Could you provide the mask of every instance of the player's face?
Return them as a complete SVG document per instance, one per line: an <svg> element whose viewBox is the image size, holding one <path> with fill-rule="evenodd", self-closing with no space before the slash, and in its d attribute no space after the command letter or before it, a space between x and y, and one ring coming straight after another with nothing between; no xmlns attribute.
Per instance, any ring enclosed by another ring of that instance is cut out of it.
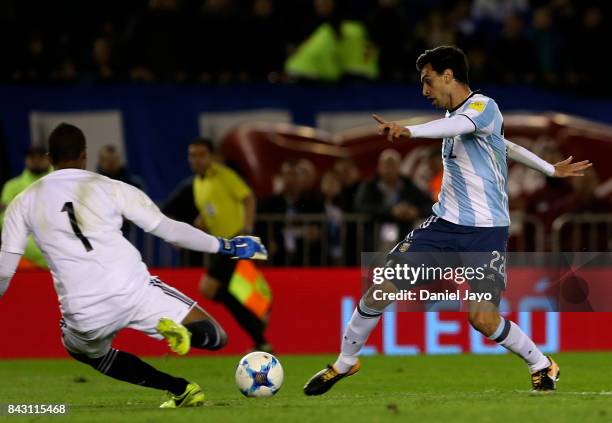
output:
<svg viewBox="0 0 612 423"><path fill-rule="evenodd" d="M386 183L390 185L395 185L400 177L400 162L399 162L393 158L388 157L379 161L378 166L378 174L381 180Z"/></svg>
<svg viewBox="0 0 612 423"><path fill-rule="evenodd" d="M116 151L108 150L104 150L100 151L98 165L102 171L107 173L114 174L120 170L121 166L121 159L119 155Z"/></svg>
<svg viewBox="0 0 612 423"><path fill-rule="evenodd" d="M212 161L212 156L209 150L205 146L197 145L190 145L188 149L188 160L192 171L199 175L204 175L206 171L209 167Z"/></svg>
<svg viewBox="0 0 612 423"><path fill-rule="evenodd" d="M27 157L25 163L28 170L33 173L38 175L43 173L48 170L50 165L48 157L46 154L34 154Z"/></svg>
<svg viewBox="0 0 612 423"><path fill-rule="evenodd" d="M446 103L447 95L446 85L443 76L439 74L434 70L432 68L430 64L426 64L421 71L421 79L423 86L422 93L432 104L435 108L448 108Z"/></svg>

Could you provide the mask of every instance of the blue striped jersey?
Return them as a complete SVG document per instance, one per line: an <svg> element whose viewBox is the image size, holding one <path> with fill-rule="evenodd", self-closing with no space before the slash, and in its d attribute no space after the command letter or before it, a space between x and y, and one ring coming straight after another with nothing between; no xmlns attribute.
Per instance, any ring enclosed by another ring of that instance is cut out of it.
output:
<svg viewBox="0 0 612 423"><path fill-rule="evenodd" d="M510 222L508 205L506 152L503 134L503 118L497 104L493 99L473 92L466 101L453 110L446 113L446 117L462 115L471 120L475 128L475 132L444 139L442 146L442 157L444 169L442 186L438 201L433 207L433 213L446 220L460 225L482 227L509 226Z"/></svg>

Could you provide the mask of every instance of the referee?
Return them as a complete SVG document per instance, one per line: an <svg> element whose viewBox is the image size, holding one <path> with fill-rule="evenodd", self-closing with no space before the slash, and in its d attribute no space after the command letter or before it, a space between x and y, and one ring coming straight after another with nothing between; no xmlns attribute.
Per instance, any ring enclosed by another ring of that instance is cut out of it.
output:
<svg viewBox="0 0 612 423"><path fill-rule="evenodd" d="M231 237L235 235L252 233L254 224L256 204L255 195L242 179L230 168L213 160L214 148L212 142L205 138L196 138L188 146L188 162L195 176L181 185L164 208L165 210L176 209L190 203L191 209L197 210L197 217L189 222L210 234L221 237ZM215 256L211 258L211 263L206 275L202 277L199 287L200 293L205 297L224 304L239 324L253 340L255 349L269 351L271 347L264 337L265 323L227 290L238 262L239 261Z"/></svg>

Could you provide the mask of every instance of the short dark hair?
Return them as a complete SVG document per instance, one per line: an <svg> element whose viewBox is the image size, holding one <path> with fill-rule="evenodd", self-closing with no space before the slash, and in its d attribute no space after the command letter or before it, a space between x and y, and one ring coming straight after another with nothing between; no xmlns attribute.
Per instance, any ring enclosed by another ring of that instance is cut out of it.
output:
<svg viewBox="0 0 612 423"><path fill-rule="evenodd" d="M191 141L189 145L193 145L202 146L208 149L210 153L214 153L215 151L214 145L211 139L203 137L197 137Z"/></svg>
<svg viewBox="0 0 612 423"><path fill-rule="evenodd" d="M44 146L38 144L34 144L29 147L26 153L26 157L41 156L47 155L47 151Z"/></svg>
<svg viewBox="0 0 612 423"><path fill-rule="evenodd" d="M75 126L67 123L61 123L52 131L49 137L49 152L54 162L62 162L66 161L77 160L82 152L86 149L86 141L83 132Z"/></svg>
<svg viewBox="0 0 612 423"><path fill-rule="evenodd" d="M428 64L431 64L432 69L441 75L447 69L452 69L454 78L458 81L465 84L469 84L469 67L467 58L464 52L459 48L455 46L440 46L430 50L427 50L417 58L416 67L419 72Z"/></svg>

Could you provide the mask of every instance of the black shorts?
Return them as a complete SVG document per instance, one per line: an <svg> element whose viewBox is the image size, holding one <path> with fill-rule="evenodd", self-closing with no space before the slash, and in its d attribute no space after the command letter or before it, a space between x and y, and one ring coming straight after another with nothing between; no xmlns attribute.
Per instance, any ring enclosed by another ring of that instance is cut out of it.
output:
<svg viewBox="0 0 612 423"><path fill-rule="evenodd" d="M229 256L217 254L211 257L211 263L208 269L207 275L217 280L221 284L224 289L227 289L231 280L233 274L237 264L238 264L238 260L230 258Z"/></svg>
<svg viewBox="0 0 612 423"><path fill-rule="evenodd" d="M399 242L389 253L387 257L387 266L394 266L398 264L407 264L412 267L456 267L479 269L479 277L467 281L473 292L480 293L491 292L494 304L499 305L501 291L506 289L505 255L508 236L508 227L473 227L458 225L447 221L436 216L431 216L419 227L410 232L403 241ZM420 280L407 285L405 280L395 284L401 289L412 288L432 282L437 278Z"/></svg>

